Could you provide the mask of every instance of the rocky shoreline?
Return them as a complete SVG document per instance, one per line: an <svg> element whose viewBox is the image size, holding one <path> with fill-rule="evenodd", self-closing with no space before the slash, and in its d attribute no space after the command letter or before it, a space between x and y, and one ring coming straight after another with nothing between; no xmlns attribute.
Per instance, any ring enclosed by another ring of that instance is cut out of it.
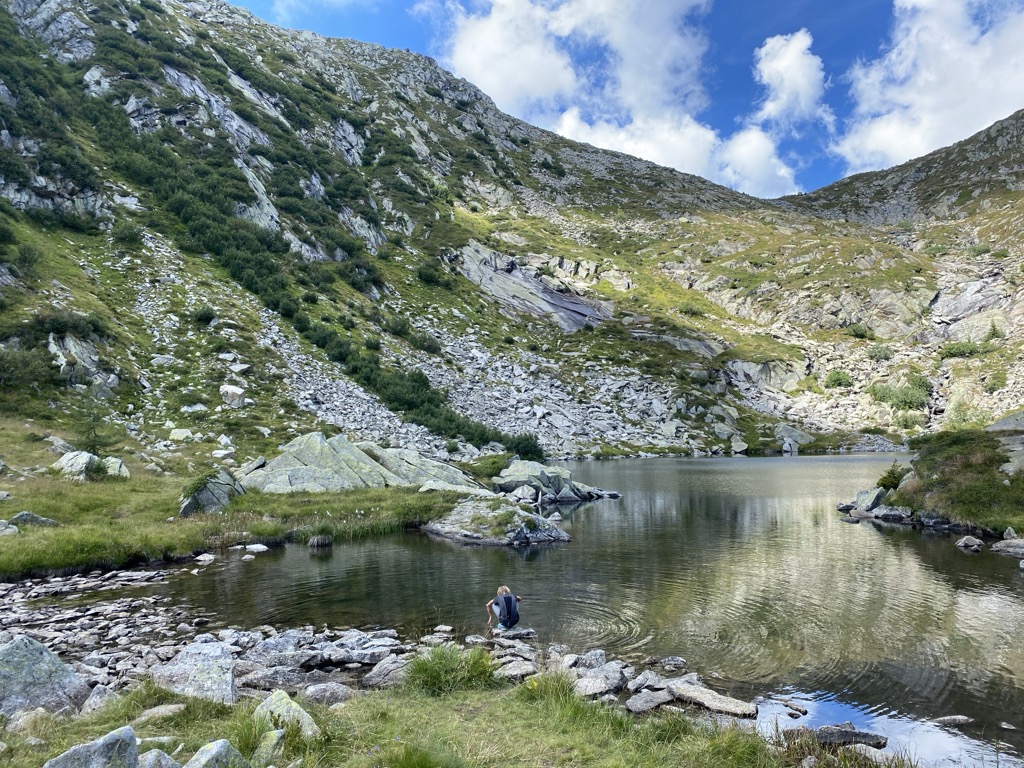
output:
<svg viewBox="0 0 1024 768"><path fill-rule="evenodd" d="M412 658L439 646L486 649L496 665L496 676L516 684L542 672L560 671L573 677L575 694L640 716L657 709L687 707L714 717L755 718L759 706L715 692L680 657L648 658L636 663L608 657L600 648L576 654L564 644L539 647L534 629L458 637L451 626L438 626L416 639L404 638L391 628L271 627L204 629L216 619L170 603L168 597L120 595L110 600L94 599L111 590L122 592L164 583L175 574L162 571L119 571L24 581L0 586L0 712L9 733L26 731L40 710L64 715L89 714L147 679L177 693L230 705L245 700L259 700L278 723L294 722L304 730L317 727L298 701L337 707L366 691L400 685ZM151 749L140 756L130 725L46 762L47 768L170 767L182 765L163 749L174 751L173 739L147 741ZM237 768L270 766L284 732L267 735L269 760L246 761L225 739L208 744L184 764L188 768L228 765ZM841 726L826 726L815 731L797 729L824 744L852 749L881 761L885 738ZM793 718L807 714L798 704L783 702ZM135 724L160 714L142 713ZM44 751L45 741L34 746Z"/></svg>
<svg viewBox="0 0 1024 768"><path fill-rule="evenodd" d="M938 515L927 513L918 513L905 506L895 506L883 503L892 497L893 490L876 487L859 492L855 501L837 505L837 511L843 515L843 522L857 524L864 520L960 535L954 545L963 551L980 552L985 546L985 539L996 540L990 547L993 552L1020 560L1020 567L1024 570L1024 539L1012 528L1007 528L1002 532L968 523L958 523Z"/></svg>

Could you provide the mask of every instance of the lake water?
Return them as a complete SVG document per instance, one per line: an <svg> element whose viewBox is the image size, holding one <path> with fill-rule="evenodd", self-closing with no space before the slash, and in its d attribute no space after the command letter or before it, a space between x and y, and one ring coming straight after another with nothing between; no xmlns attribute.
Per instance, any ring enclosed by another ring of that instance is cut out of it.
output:
<svg viewBox="0 0 1024 768"><path fill-rule="evenodd" d="M1024 732L1002 729L1004 721L1024 730L1024 579L1015 560L991 554L967 555L955 549L952 538L873 524L842 524L834 506L873 484L892 461L892 456L860 456L708 459L653 459L566 463L579 481L623 492L623 499L595 502L563 513L572 544L523 550L459 547L415 532L337 546L325 555L298 546L263 554L248 563L233 554L197 575L178 576L167 588L181 601L216 612L219 624L272 625L393 626L411 635L445 622L464 632L485 632L485 603L502 583L522 595L522 625L537 629L541 643L561 642L577 650L600 648L627 659L678 654L720 690L760 703L759 728L846 722L890 736L890 744L931 765L1023 765ZM937 727L924 720L952 714L971 716L976 722L959 728ZM811 713L791 722L779 699L799 700Z"/></svg>

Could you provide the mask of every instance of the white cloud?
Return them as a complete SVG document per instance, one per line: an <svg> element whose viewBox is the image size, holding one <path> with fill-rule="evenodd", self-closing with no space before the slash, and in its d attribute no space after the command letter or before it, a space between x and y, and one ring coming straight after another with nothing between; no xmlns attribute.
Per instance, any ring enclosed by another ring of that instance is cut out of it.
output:
<svg viewBox="0 0 1024 768"><path fill-rule="evenodd" d="M759 122L771 122L783 126L820 118L831 125L831 113L822 104L826 83L822 60L810 50L813 39L807 29L801 29L791 35L778 35L767 38L762 46L755 51L755 79L767 89L767 95L753 119Z"/></svg>
<svg viewBox="0 0 1024 768"><path fill-rule="evenodd" d="M715 177L717 169L713 157L721 142L714 130L684 114L659 117L641 116L622 126L606 121L587 122L582 119L578 108L572 107L565 112L554 127L555 131L568 138L605 148L613 149L657 163L709 178Z"/></svg>
<svg viewBox="0 0 1024 768"><path fill-rule="evenodd" d="M779 156L775 139L759 127L751 126L738 132L725 141L718 154L721 178L737 189L761 198L772 198L800 191L794 177L794 170L785 164Z"/></svg>
<svg viewBox="0 0 1024 768"><path fill-rule="evenodd" d="M1024 106L1024 4L1019 0L895 0L895 24L888 49L876 60L858 63L848 74L854 111L842 135L831 148L845 160L851 173L891 166L960 140Z"/></svg>
<svg viewBox="0 0 1024 768"><path fill-rule="evenodd" d="M708 42L696 20L710 5L706 0L418 0L415 13L432 14L445 35L440 60L457 74L477 84L504 110L578 141L621 151L723 183L758 196L776 196L798 191L793 171L780 157L773 129L788 130L801 121L826 115L820 103L826 83L820 58L810 52L811 36L806 30L768 39L756 53L756 76L768 91L763 104L728 138L696 117L709 104L702 78Z"/></svg>
<svg viewBox="0 0 1024 768"><path fill-rule="evenodd" d="M559 46L559 36L552 31L551 12L540 4L524 0L494 0L487 14L473 14L456 5L450 6L452 28L446 55L446 61L456 73L472 81L506 110L519 115L535 115L549 112L564 99L569 98L577 87L577 77L571 57Z"/></svg>

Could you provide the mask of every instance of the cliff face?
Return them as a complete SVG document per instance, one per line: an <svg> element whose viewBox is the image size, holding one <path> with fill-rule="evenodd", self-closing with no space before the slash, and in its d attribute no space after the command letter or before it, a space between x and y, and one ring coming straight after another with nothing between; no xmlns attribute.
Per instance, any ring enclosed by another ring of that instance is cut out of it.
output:
<svg viewBox="0 0 1024 768"><path fill-rule="evenodd" d="M55 313L91 312L105 323L92 339L101 362L77 384L102 395L131 430L146 433L140 418L229 420L223 409L250 408L267 425L319 417L359 436L448 452L529 431L552 453L576 454L607 445L701 452L779 447L786 420L817 431L878 427L903 430L986 419L1020 407L1022 302L1021 112L958 145L884 173L864 174L798 198L764 202L632 157L574 143L503 114L484 93L420 55L276 28L222 2L9 0L0 5L5 56L0 68L0 208L4 315L0 340L9 351L58 345L75 331L46 319ZM244 390L226 402L221 385Z"/></svg>

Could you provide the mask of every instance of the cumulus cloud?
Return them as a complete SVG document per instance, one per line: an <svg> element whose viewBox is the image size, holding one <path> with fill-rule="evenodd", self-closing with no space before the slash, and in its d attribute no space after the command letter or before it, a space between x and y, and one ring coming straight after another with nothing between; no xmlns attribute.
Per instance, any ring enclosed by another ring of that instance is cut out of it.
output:
<svg viewBox="0 0 1024 768"><path fill-rule="evenodd" d="M515 114L537 116L553 111L578 88L577 74L570 56L560 45L560 35L553 30L552 15L549 10L528 0L494 0L487 14L472 14L456 4L448 6L451 16L451 33L445 59L455 72L474 82L504 109Z"/></svg>
<svg viewBox="0 0 1024 768"><path fill-rule="evenodd" d="M821 103L827 84L822 60L810 51L813 39L807 29L803 28L791 35L778 35L767 38L762 46L755 51L754 58L755 79L766 88L766 95L754 118L758 122L769 122L784 126L790 126L803 121L821 119L831 126L832 120L831 112Z"/></svg>
<svg viewBox="0 0 1024 768"><path fill-rule="evenodd" d="M720 177L731 186L758 197L773 198L799 191L794 172L778 155L776 139L759 127L751 126L737 132L724 142L718 153L718 160L720 167Z"/></svg>
<svg viewBox="0 0 1024 768"><path fill-rule="evenodd" d="M711 0L515 0L477 0L470 7L455 0L419 0L416 11L433 15L445 33L440 59L453 71L480 86L502 109L573 139L627 153L724 183L751 194L773 196L799 191L792 172L781 159L771 134L759 127L738 127L736 135L726 138L696 117L709 103L702 77L708 41L698 22ZM792 36L771 38L759 52L757 69L768 92L758 120L790 125L818 108L824 83L820 60L810 52L811 36L804 30ZM783 71L793 63L799 68L794 73Z"/></svg>
<svg viewBox="0 0 1024 768"><path fill-rule="evenodd" d="M892 166L962 139L1024 106L1024 24L1024 5L1018 0L895 0L895 26L887 49L875 60L858 62L848 75L854 110L842 134L831 148L846 161L850 173Z"/></svg>

